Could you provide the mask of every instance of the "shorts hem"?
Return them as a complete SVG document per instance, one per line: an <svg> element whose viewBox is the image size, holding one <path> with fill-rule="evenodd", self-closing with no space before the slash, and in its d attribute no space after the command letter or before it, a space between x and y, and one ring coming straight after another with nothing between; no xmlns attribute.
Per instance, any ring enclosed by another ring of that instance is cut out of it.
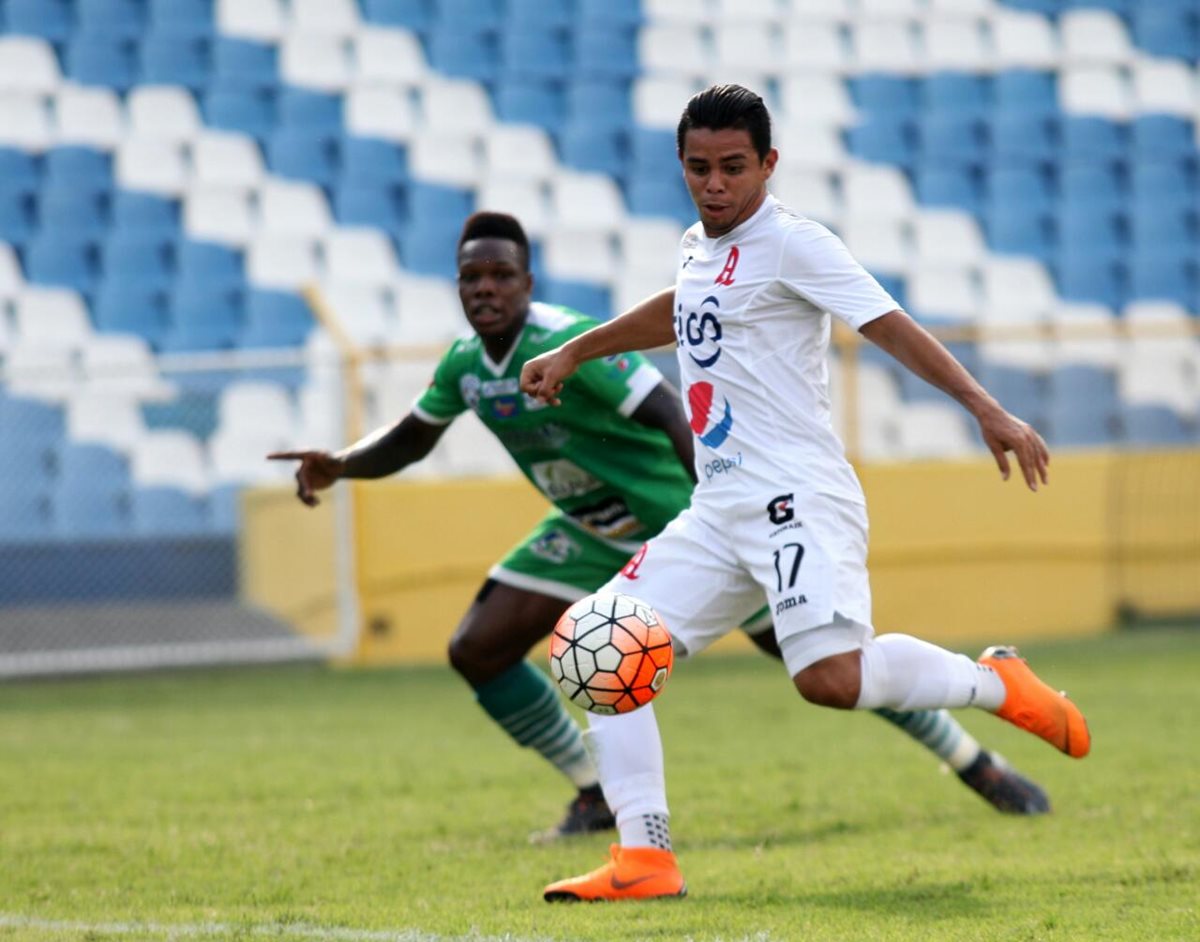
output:
<svg viewBox="0 0 1200 942"><path fill-rule="evenodd" d="M587 596L589 592L575 586L553 580L532 576L509 569L496 564L488 572L488 577L499 583L515 588L564 600L568 603L573 603Z"/></svg>

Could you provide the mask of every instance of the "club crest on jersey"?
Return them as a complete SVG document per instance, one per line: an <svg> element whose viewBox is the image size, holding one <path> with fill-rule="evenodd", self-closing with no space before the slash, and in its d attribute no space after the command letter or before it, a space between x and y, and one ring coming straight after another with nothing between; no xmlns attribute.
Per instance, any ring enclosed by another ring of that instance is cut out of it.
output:
<svg viewBox="0 0 1200 942"><path fill-rule="evenodd" d="M722 396L722 405L716 406L714 402L715 394L714 387L709 382L698 382L688 388L687 399L690 412L690 427L703 444L711 448L717 448L728 438L733 424L732 408L727 398Z"/></svg>

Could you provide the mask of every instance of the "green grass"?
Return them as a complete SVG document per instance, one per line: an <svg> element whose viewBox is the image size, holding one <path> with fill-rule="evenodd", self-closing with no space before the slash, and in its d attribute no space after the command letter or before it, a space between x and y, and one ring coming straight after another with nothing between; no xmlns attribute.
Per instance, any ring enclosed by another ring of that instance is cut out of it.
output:
<svg viewBox="0 0 1200 942"><path fill-rule="evenodd" d="M996 815L904 736L874 717L824 711L801 703L778 664L757 656L703 658L679 668L660 704L676 844L692 893L687 901L608 906L549 906L539 899L543 883L597 866L608 850L605 836L552 847L529 846L525 836L558 816L570 790L534 756L509 746L447 669L340 671L309 667L210 672L9 685L0 688L0 939L114 938L103 925L127 923L122 938L168 938L164 926L222 924L221 937L270 938L298 925L411 932L407 939L477 936L567 940L715 939L808 940L1160 940L1200 938L1200 844L1199 763L1200 631L1159 629L1026 649L1040 673L1069 690L1090 716L1094 755L1077 763L981 712L960 713L972 731L1049 789L1055 814L1031 821ZM69 922L72 926L19 923L13 917Z"/></svg>

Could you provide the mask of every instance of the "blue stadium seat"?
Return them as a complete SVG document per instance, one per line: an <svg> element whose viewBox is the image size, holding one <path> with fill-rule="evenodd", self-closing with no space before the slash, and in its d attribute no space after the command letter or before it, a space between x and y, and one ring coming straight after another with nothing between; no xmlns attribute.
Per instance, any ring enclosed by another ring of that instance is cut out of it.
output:
<svg viewBox="0 0 1200 942"><path fill-rule="evenodd" d="M210 532L225 534L233 534L238 531L240 520L240 501L241 485L222 485L210 490L205 503L207 525Z"/></svg>
<svg viewBox="0 0 1200 942"><path fill-rule="evenodd" d="M502 0L440 0L434 5L437 18L434 25L435 30L440 28L457 29L461 32L485 32L499 29L503 21L503 7Z"/></svg>
<svg viewBox="0 0 1200 942"><path fill-rule="evenodd" d="M279 127L269 136L267 150L268 162L272 171L282 177L305 180L324 186L331 186L335 179L340 161L340 136L332 133L316 133L311 129L296 127Z"/></svg>
<svg viewBox="0 0 1200 942"><path fill-rule="evenodd" d="M333 133L342 131L342 96L325 94L288 86L281 88L277 104L280 124L286 127L304 129L310 131L325 131Z"/></svg>
<svg viewBox="0 0 1200 942"><path fill-rule="evenodd" d="M411 215L415 225L436 225L440 223L451 223L457 226L461 226L461 221L473 211L473 198L470 191L451 187L414 181L409 193Z"/></svg>
<svg viewBox="0 0 1200 942"><path fill-rule="evenodd" d="M409 178L408 155L404 147L389 141L347 135L343 140L341 150L341 181L358 185L388 183L401 183Z"/></svg>
<svg viewBox="0 0 1200 942"><path fill-rule="evenodd" d="M115 494L127 492L131 485L131 477L128 462L123 455L103 445L74 442L65 442L58 454L58 487L82 493Z"/></svg>
<svg viewBox="0 0 1200 942"><path fill-rule="evenodd" d="M850 79L848 83L853 102L868 117L900 119L906 117L915 117L919 107L918 85L914 80L890 75L872 74Z"/></svg>
<svg viewBox="0 0 1200 942"><path fill-rule="evenodd" d="M499 72L500 55L498 38L493 33L479 32L464 32L456 23L448 22L436 27L429 41L428 52L430 63L433 68L448 75L485 82L494 82Z"/></svg>
<svg viewBox="0 0 1200 942"><path fill-rule="evenodd" d="M967 113L944 112L940 111L923 113L918 120L919 149L923 158L931 161L944 160L967 162L977 162L983 159L988 149L987 125L984 121Z"/></svg>
<svg viewBox="0 0 1200 942"><path fill-rule="evenodd" d="M1169 5L1146 3L1135 4L1132 11L1133 37L1136 44L1142 51L1151 56L1182 58L1190 62L1200 58L1200 38L1197 27L1197 18L1189 7L1183 4Z"/></svg>
<svg viewBox="0 0 1200 942"><path fill-rule="evenodd" d="M209 39L172 33L151 32L145 36L141 49L142 81L155 84L179 85L187 88L195 94L201 93L207 86L212 73L212 47Z"/></svg>
<svg viewBox="0 0 1200 942"><path fill-rule="evenodd" d="M572 0L508 0L506 12L505 28L509 30L525 28L543 28L549 26L561 28L569 26L575 21L575 5Z"/></svg>
<svg viewBox="0 0 1200 942"><path fill-rule="evenodd" d="M697 218L696 210L680 174L676 174L665 178L660 175L634 177L627 187L627 198L630 211L636 215L665 217L676 220L680 225L687 226L694 224Z"/></svg>
<svg viewBox="0 0 1200 942"><path fill-rule="evenodd" d="M585 171L603 173L618 179L624 178L629 151L625 131L605 126L586 119L580 121L570 120L564 125L560 137L560 155L563 162L572 167Z"/></svg>
<svg viewBox="0 0 1200 942"><path fill-rule="evenodd" d="M566 115L565 93L559 84L543 80L517 79L502 79L498 85L496 96L497 116L504 122L533 124L544 128L553 134L558 134Z"/></svg>
<svg viewBox="0 0 1200 942"><path fill-rule="evenodd" d="M585 29L577 30L574 35L574 75L590 78L633 79L640 71L637 50L637 37L636 30L626 27L590 25Z"/></svg>
<svg viewBox="0 0 1200 942"><path fill-rule="evenodd" d="M135 532L144 535L167 536L187 536L200 535L208 529L206 517L206 502L179 489L170 487L141 487L132 492L132 524Z"/></svg>
<svg viewBox="0 0 1200 942"><path fill-rule="evenodd" d="M215 287L222 285L241 286L245 282L243 259L240 253L227 247L211 243L184 240L179 245L177 255L178 277L185 281L193 281Z"/></svg>
<svg viewBox="0 0 1200 942"><path fill-rule="evenodd" d="M610 317L612 302L609 290L605 286L550 278L543 283L543 300L547 303L568 307L602 320Z"/></svg>
<svg viewBox="0 0 1200 942"><path fill-rule="evenodd" d="M1195 196L1197 192L1197 178L1194 166L1187 161L1178 159L1168 160L1141 160L1133 162L1130 168L1130 191L1135 200L1159 199L1177 202L1181 194L1191 194Z"/></svg>
<svg viewBox="0 0 1200 942"><path fill-rule="evenodd" d="M1059 173L1059 187L1063 200L1069 203L1090 205L1116 211L1124 208L1126 185L1118 164L1095 163L1067 164L1061 167Z"/></svg>
<svg viewBox="0 0 1200 942"><path fill-rule="evenodd" d="M1161 114L1140 115L1131 122L1131 139L1134 159L1164 160L1177 156L1195 155L1196 145L1192 122L1175 116Z"/></svg>
<svg viewBox="0 0 1200 942"><path fill-rule="evenodd" d="M312 315L300 295L251 288L247 295L245 316L247 321L239 342L242 346L264 348L300 346L314 325Z"/></svg>
<svg viewBox="0 0 1200 942"><path fill-rule="evenodd" d="M985 213L984 222L988 245L995 251L1004 254L1029 255L1046 262L1050 259L1054 240L1052 217L1048 211L1040 211L1034 207L1007 202L1001 199L989 203Z"/></svg>
<svg viewBox="0 0 1200 942"><path fill-rule="evenodd" d="M1023 208L1035 212L1044 212L1052 209L1053 197L1050 181L1045 173L1033 166L1016 165L1010 168L1004 167L993 170L988 177L988 198L990 204L1000 204L1013 208Z"/></svg>
<svg viewBox="0 0 1200 942"><path fill-rule="evenodd" d="M1093 117L1065 116L1061 123L1062 152L1058 158L1070 162L1108 162L1125 159L1129 147L1128 128L1121 124L1103 118Z"/></svg>
<svg viewBox="0 0 1200 942"><path fill-rule="evenodd" d="M149 0L148 19L153 32L193 37L210 37L214 30L214 0Z"/></svg>
<svg viewBox="0 0 1200 942"><path fill-rule="evenodd" d="M1049 428L1051 444L1074 447L1103 445L1111 441L1118 431L1117 418L1120 408L1116 377L1112 371L1086 365L1069 365L1056 368L1049 375Z"/></svg>
<svg viewBox="0 0 1200 942"><path fill-rule="evenodd" d="M1180 445L1188 443L1193 436L1186 423L1180 415L1168 407L1156 405L1126 405L1123 409L1121 415L1122 438L1125 442L1136 445Z"/></svg>
<svg viewBox="0 0 1200 942"><path fill-rule="evenodd" d="M641 129L634 126L630 89L628 83L622 80L600 79L579 79L568 83L566 92L568 113L573 121L590 121L599 126L629 130L636 135Z"/></svg>
<svg viewBox="0 0 1200 942"><path fill-rule="evenodd" d="M1057 158L1060 138L1060 123L1057 117L1022 111L996 111L993 115L990 124L991 153L998 166L1003 166L1015 160L1030 161L1051 161Z"/></svg>
<svg viewBox="0 0 1200 942"><path fill-rule="evenodd" d="M5 11L5 28L10 33L38 36L55 43L66 42L73 30L72 0L8 0Z"/></svg>
<svg viewBox="0 0 1200 942"><path fill-rule="evenodd" d="M211 349L233 346L243 325L245 301L244 290L233 287L183 283L176 286L170 296L169 309L172 329L164 340L164 346L172 349Z"/></svg>
<svg viewBox="0 0 1200 942"><path fill-rule="evenodd" d="M89 294L94 290L98 272L98 246L95 242L81 241L77 238L70 238L71 230L41 230L28 243L25 261L26 272L29 280L40 284L66 287L84 294Z"/></svg>
<svg viewBox="0 0 1200 942"><path fill-rule="evenodd" d="M29 192L37 190L41 182L42 170L39 160L29 152L12 148L0 148L0 191L15 190Z"/></svg>
<svg viewBox="0 0 1200 942"><path fill-rule="evenodd" d="M36 217L36 197L32 190L21 191L17 190L0 189L0 240L19 248L23 247L33 235Z"/></svg>
<svg viewBox="0 0 1200 942"><path fill-rule="evenodd" d="M632 162L631 167L631 177L635 178L644 176L652 180L661 180L665 177L681 173L677 150L676 136L674 131L636 126L631 134L630 145Z"/></svg>
<svg viewBox="0 0 1200 942"><path fill-rule="evenodd" d="M1176 302L1186 308L1192 308L1196 300L1197 280L1196 253L1194 247L1186 245L1180 246L1158 245L1151 249L1134 251L1130 259L1130 298L1141 300L1163 300Z"/></svg>
<svg viewBox="0 0 1200 942"><path fill-rule="evenodd" d="M105 280L100 284L93 310L93 315L97 329L104 332L133 333L142 337L153 346L158 346L167 329L167 294L162 289L142 282L114 278Z"/></svg>
<svg viewBox="0 0 1200 942"><path fill-rule="evenodd" d="M109 494L58 488L53 497L55 532L61 536L71 538L100 539L117 538L127 536L131 529L128 494Z"/></svg>
<svg viewBox="0 0 1200 942"><path fill-rule="evenodd" d="M75 0L75 9L78 29L86 33L117 36L122 38L135 39L140 38L145 31L146 21L146 6L143 0Z"/></svg>
<svg viewBox="0 0 1200 942"><path fill-rule="evenodd" d="M215 128L242 133L264 140L276 126L276 97L274 93L260 89L232 91L214 88L206 93L203 99L203 109L206 123Z"/></svg>
<svg viewBox="0 0 1200 942"><path fill-rule="evenodd" d="M1111 308L1119 308L1125 302L1127 277L1121 259L1123 254L1119 251L1104 251L1093 249L1077 251L1069 246L1059 252L1055 265L1058 275L1059 294L1068 300L1103 304Z"/></svg>
<svg viewBox="0 0 1200 942"><path fill-rule="evenodd" d="M418 223L414 212L413 221L402 236L399 247L404 267L418 274L453 279L457 274L456 259L457 245L463 215L450 216L433 222Z"/></svg>
<svg viewBox="0 0 1200 942"><path fill-rule="evenodd" d="M124 94L137 80L138 75L136 43L130 39L111 34L74 32L68 44L64 70L69 77L80 84L107 86Z"/></svg>
<svg viewBox="0 0 1200 942"><path fill-rule="evenodd" d="M1007 0L1006 6L1013 8L1052 15L1062 12L1063 0Z"/></svg>
<svg viewBox="0 0 1200 942"><path fill-rule="evenodd" d="M939 161L931 162L917 161L913 175L916 192L920 203L933 207L958 208L977 215L981 212L983 186L981 172L971 165L947 163Z"/></svg>
<svg viewBox="0 0 1200 942"><path fill-rule="evenodd" d="M0 544L12 542L30 542L46 540L53 536L52 512L49 500L44 494L0 489Z"/></svg>
<svg viewBox="0 0 1200 942"><path fill-rule="evenodd" d="M176 429L186 431L202 440L207 440L217 428L219 422L217 401L219 393L182 390L168 400L144 402L141 409L146 428L152 431L159 429Z"/></svg>
<svg viewBox="0 0 1200 942"><path fill-rule="evenodd" d="M577 16L580 26L585 29L594 26L613 26L636 27L643 22L640 0L577 0Z"/></svg>
<svg viewBox="0 0 1200 942"><path fill-rule="evenodd" d="M174 239L159 233L137 230L115 229L101 246L101 268L104 278L143 285L147 290L164 291L171 283L174 276Z"/></svg>
<svg viewBox="0 0 1200 942"><path fill-rule="evenodd" d="M403 187L385 183L364 184L345 182L337 187L334 198L334 208L337 221L342 225L353 226L362 226L381 229L397 239L403 234L406 217Z"/></svg>
<svg viewBox="0 0 1200 942"><path fill-rule="evenodd" d="M880 114L848 129L846 136L848 149L856 156L866 161L885 163L899 166L907 170L911 168L916 151L916 135L913 122L906 118Z"/></svg>
<svg viewBox="0 0 1200 942"><path fill-rule="evenodd" d="M1143 252L1148 252L1159 248L1170 249L1174 247L1189 246L1194 253L1199 235L1196 212L1185 202L1167 197L1135 200L1131 214L1131 234L1134 249Z"/></svg>
<svg viewBox="0 0 1200 942"><path fill-rule="evenodd" d="M43 234L48 231L69 233L72 241L99 241L107 232L110 220L111 199L108 190L95 191L82 186L74 188L62 183L48 184L43 188L39 205L39 215Z"/></svg>
<svg viewBox="0 0 1200 942"><path fill-rule="evenodd" d="M431 26L433 14L433 0L363 0L363 19L375 25L400 27L419 32L426 32Z"/></svg>
<svg viewBox="0 0 1200 942"><path fill-rule="evenodd" d="M936 113L981 117L989 110L992 92L990 80L982 76L943 72L927 76L918 84L918 96L922 111L927 114Z"/></svg>
<svg viewBox="0 0 1200 942"><path fill-rule="evenodd" d="M0 450L18 449L45 454L44 458L48 461L65 437L66 429L63 411L60 407L38 400L10 395L0 386ZM6 480L6 485L12 481Z"/></svg>
<svg viewBox="0 0 1200 942"><path fill-rule="evenodd" d="M1090 249L1121 250L1128 241L1128 225L1125 215L1100 201L1094 202L1076 200L1063 202L1058 214L1057 233L1061 245L1074 251L1080 251Z"/></svg>
<svg viewBox="0 0 1200 942"><path fill-rule="evenodd" d="M148 234L159 233L174 237L180 230L179 205L174 201L149 194L118 189L113 194L112 215L114 232L121 230Z"/></svg>
<svg viewBox="0 0 1200 942"><path fill-rule="evenodd" d="M1034 424L1036 419L1043 420L1046 412L1046 390L1043 378L1036 373L1014 367L998 365L985 360L979 364L979 381L1001 404L1005 409Z"/></svg>
<svg viewBox="0 0 1200 942"><path fill-rule="evenodd" d="M563 80L568 76L571 65L566 38L560 29L528 26L508 29L501 35L499 49L500 73L507 78L525 78L555 80Z"/></svg>
<svg viewBox="0 0 1200 942"><path fill-rule="evenodd" d="M216 79L229 83L229 87L275 88L279 83L277 50L276 46L221 36L217 36L212 49L213 72Z"/></svg>
<svg viewBox="0 0 1200 942"><path fill-rule="evenodd" d="M997 73L993 82L993 92L995 105L998 111L1013 113L1023 112L1038 115L1049 115L1058 113L1058 101L1055 79L1052 73L1022 70L1008 70Z"/></svg>
<svg viewBox="0 0 1200 942"><path fill-rule="evenodd" d="M47 184L64 184L98 190L112 188L112 161L109 155L97 150L79 146L66 146L52 149L45 153L45 175Z"/></svg>

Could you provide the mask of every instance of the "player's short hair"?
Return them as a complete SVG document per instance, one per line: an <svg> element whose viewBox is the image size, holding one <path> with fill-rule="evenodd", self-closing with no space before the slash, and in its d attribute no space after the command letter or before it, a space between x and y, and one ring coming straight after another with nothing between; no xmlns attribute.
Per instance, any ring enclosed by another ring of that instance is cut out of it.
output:
<svg viewBox="0 0 1200 942"><path fill-rule="evenodd" d="M511 241L517 244L520 249L520 257L525 270L529 271L530 255L530 246L528 238L520 222L512 215L490 211L480 211L473 214L465 221L458 244L459 251L469 241L486 238L493 238Z"/></svg>
<svg viewBox="0 0 1200 942"><path fill-rule="evenodd" d="M736 83L712 86L694 95L684 108L677 128L677 145L679 154L683 155L686 132L695 128L718 130L731 129L746 130L760 159L765 159L772 146L771 118L762 96Z"/></svg>

